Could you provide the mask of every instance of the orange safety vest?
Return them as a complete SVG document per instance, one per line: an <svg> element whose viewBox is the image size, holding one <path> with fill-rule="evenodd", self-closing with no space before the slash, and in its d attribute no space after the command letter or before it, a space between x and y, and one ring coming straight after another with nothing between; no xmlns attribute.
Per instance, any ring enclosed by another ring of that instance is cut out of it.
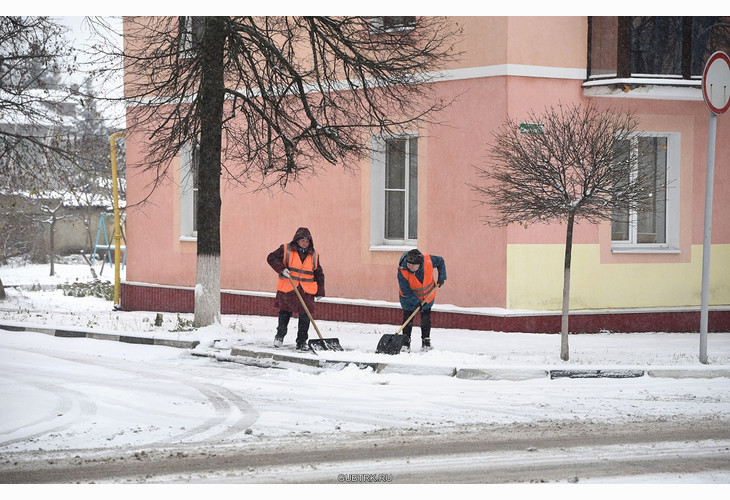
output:
<svg viewBox="0 0 730 500"><path fill-rule="evenodd" d="M300 285L305 292L311 295L315 295L318 290L318 286L314 276L314 271L318 265L318 256L316 252L308 253L302 263L297 250L292 251L289 244L285 244L285 249L283 259L284 266L290 270L290 275L296 286ZM283 276L279 276L277 287L277 291L290 292L294 290L289 279Z"/></svg>
<svg viewBox="0 0 730 500"><path fill-rule="evenodd" d="M421 282L416 278L415 274L406 269L400 269L402 274L408 282L411 289L421 302L428 297L429 301L435 299L437 287L435 282L433 279L433 266L430 255L424 254L423 257L423 261L424 273L423 282ZM403 291L399 289L400 296L405 297Z"/></svg>

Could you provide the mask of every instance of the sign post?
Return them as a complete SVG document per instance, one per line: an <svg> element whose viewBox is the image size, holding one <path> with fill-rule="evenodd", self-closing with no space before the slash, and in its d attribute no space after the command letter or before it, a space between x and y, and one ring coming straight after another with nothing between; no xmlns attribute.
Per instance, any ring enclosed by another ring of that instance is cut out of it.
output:
<svg viewBox="0 0 730 500"><path fill-rule="evenodd" d="M726 112L730 107L730 58L723 52L718 51L710 56L703 72L702 85L703 98L710 111L709 123L706 186L705 213L703 248L701 304L699 361L704 364L708 364L707 351L710 263L711 235L713 193L716 128L717 116Z"/></svg>

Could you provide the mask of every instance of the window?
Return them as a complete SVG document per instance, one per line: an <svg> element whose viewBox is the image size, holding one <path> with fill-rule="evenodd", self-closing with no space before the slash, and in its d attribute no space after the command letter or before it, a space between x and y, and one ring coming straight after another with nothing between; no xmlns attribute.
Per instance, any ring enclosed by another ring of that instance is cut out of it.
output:
<svg viewBox="0 0 730 500"><path fill-rule="evenodd" d="M373 17L370 22L373 32L388 32L411 29L416 23L416 16L379 16L377 17Z"/></svg>
<svg viewBox="0 0 730 500"><path fill-rule="evenodd" d="M405 136L384 138L376 136L373 140L374 151L371 161L371 246L412 246L416 244L418 224L418 142L417 137Z"/></svg>
<svg viewBox="0 0 730 500"><path fill-rule="evenodd" d="M643 78L647 77L688 80L701 77L705 62L712 53L718 50L727 50L730 46L730 17L668 16L589 16L589 62L588 67L590 79L611 78Z"/></svg>
<svg viewBox="0 0 730 500"><path fill-rule="evenodd" d="M640 213L633 211L614 211L611 228L612 251L644 252L679 251L679 134L644 134L637 135L631 139L631 149L635 151L647 151L635 165L631 175L646 178L654 187L651 195L651 205L647 210Z"/></svg>
<svg viewBox="0 0 730 500"><path fill-rule="evenodd" d="M197 238L197 220L198 186L199 145L187 144L181 149L180 158L180 235L181 239Z"/></svg>
<svg viewBox="0 0 730 500"><path fill-rule="evenodd" d="M202 38L204 26L203 17L195 16L183 16L179 18L180 40L180 57L184 58L193 56L198 47L199 42Z"/></svg>

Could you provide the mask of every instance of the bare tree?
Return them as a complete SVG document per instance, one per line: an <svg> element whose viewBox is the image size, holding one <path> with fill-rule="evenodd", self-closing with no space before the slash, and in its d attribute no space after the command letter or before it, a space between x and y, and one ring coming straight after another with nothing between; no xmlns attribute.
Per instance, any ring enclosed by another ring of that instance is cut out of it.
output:
<svg viewBox="0 0 730 500"><path fill-rule="evenodd" d="M40 159L52 155L69 158L73 155L64 147L69 143L58 139L64 124L64 104L68 96L68 90L58 85L58 74L74 71L74 65L70 56L71 50L64 36L65 29L48 17L0 16L0 191L7 192L23 188L31 190L47 185L46 170L38 168ZM6 296L0 280L0 300Z"/></svg>
<svg viewBox="0 0 730 500"><path fill-rule="evenodd" d="M597 109L593 104L549 107L540 116L531 111L522 125L510 117L495 133L486 168L476 168L484 184L471 186L491 212L483 220L490 225L524 224L557 222L566 224L566 243L565 248L560 357L563 361L569 359L568 333L569 323L570 275L574 223L581 219L593 224L612 219L616 213L630 210L640 212L656 201L653 180L636 172L636 165L645 154L630 141L639 123L631 113L621 114Z"/></svg>
<svg viewBox="0 0 730 500"><path fill-rule="evenodd" d="M50 194L50 198L44 197L42 193L38 193L29 199L35 210L27 212L23 214L25 218L35 224L48 225L49 230L48 251L49 264L50 266L49 273L50 277L55 275L56 240L56 230L58 222L76 216L67 212L66 197L67 193L60 193L56 191Z"/></svg>
<svg viewBox="0 0 730 500"><path fill-rule="evenodd" d="M52 154L64 158L73 158L73 153L68 149L69 143L62 138L69 118L69 107L76 105L69 98L71 89L61 84L61 74L74 72L70 48L64 36L65 29L46 17L36 17L0 16L0 188L23 186L30 186L34 183L44 184L47 172L37 167L38 159Z"/></svg>
<svg viewBox="0 0 730 500"><path fill-rule="evenodd" d="M213 323L220 317L220 176L227 182L246 184L253 181L262 189L277 186L284 189L290 180L298 181L328 163L349 166L368 153L370 133L398 133L432 116L449 104L431 95L428 83L450 58L454 58L455 27L443 19L428 17L379 18L359 17L210 17L154 18L125 18L125 98L136 105L128 122L150 140L144 166L155 173L152 188L170 175L169 164L186 144L199 144L198 201L198 250L195 323L198 327Z"/></svg>

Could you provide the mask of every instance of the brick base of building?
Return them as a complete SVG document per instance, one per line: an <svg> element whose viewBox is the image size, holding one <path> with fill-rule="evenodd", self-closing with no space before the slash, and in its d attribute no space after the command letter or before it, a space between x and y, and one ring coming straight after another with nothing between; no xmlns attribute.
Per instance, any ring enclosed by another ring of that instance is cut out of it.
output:
<svg viewBox="0 0 730 500"><path fill-rule="evenodd" d="M570 331L575 333L620 332L698 332L700 327L700 312L698 308L606 311L572 311L570 318ZM432 314L432 327L444 328L512 332L543 333L559 333L561 329L561 312L549 312L494 314L464 311L439 310L437 303ZM120 308L126 311L142 311L190 313L194 312L194 290L190 288L167 287L135 283L121 283L120 296ZM329 299L316 304L315 320L325 320L362 323L401 325L403 313L396 303L391 306L361 304L343 300ZM273 294L262 294L221 291L221 314L230 314L266 316L276 316L279 311L275 308ZM730 332L730 308L712 308L708 315L708 332ZM414 324L420 324L417 315Z"/></svg>

